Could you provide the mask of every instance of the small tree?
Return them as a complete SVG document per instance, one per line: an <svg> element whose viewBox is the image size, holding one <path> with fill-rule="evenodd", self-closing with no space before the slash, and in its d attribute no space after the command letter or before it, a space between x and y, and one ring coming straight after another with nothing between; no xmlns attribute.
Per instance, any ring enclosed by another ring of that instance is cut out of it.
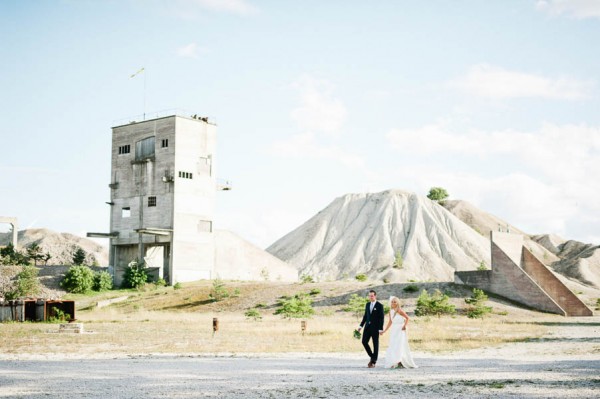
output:
<svg viewBox="0 0 600 399"><path fill-rule="evenodd" d="M18 298L32 296L36 296L40 291L40 286L39 282L38 277L39 270L34 266L27 265L23 267L22 271L17 275L16 284L16 289L14 294L15 298Z"/></svg>
<svg viewBox="0 0 600 399"><path fill-rule="evenodd" d="M484 316L492 311L492 307L485 306L485 302L488 300L488 296L480 289L474 288L471 297L465 299L465 302L470 305L467 310L467 317L472 318L483 318Z"/></svg>
<svg viewBox="0 0 600 399"><path fill-rule="evenodd" d="M488 270L488 269L484 261L482 260L480 263L480 264L477 269L477 270L482 271Z"/></svg>
<svg viewBox="0 0 600 399"><path fill-rule="evenodd" d="M42 259L44 262L44 266L47 266L48 262L52 257L52 255L48 252L47 252L43 255Z"/></svg>
<svg viewBox="0 0 600 399"><path fill-rule="evenodd" d="M445 199L447 199L449 195L447 191L444 188L440 187L432 187L429 192L427 196L429 199L437 202L441 205L444 205L445 201Z"/></svg>
<svg viewBox="0 0 600 399"><path fill-rule="evenodd" d="M355 317L359 318L364 312L366 303L369 301L367 297L363 296L359 296L358 294L352 294L349 300L347 306L343 310L347 312L352 312Z"/></svg>
<svg viewBox="0 0 600 399"><path fill-rule="evenodd" d="M423 289L417 301L417 305L415 311L416 316L436 315L439 317L443 314L454 314L456 310L454 305L448 303L449 298L448 295L443 294L437 288L431 296L428 294L427 290Z"/></svg>
<svg viewBox="0 0 600 399"><path fill-rule="evenodd" d="M314 283L314 280L312 276L307 274L303 274L302 276L301 274L300 280L302 284L310 283Z"/></svg>
<svg viewBox="0 0 600 399"><path fill-rule="evenodd" d="M62 280L61 285L67 292L74 293L85 293L93 289L94 283L94 272L88 266L82 265L75 265L70 267Z"/></svg>
<svg viewBox="0 0 600 399"><path fill-rule="evenodd" d="M213 287L210 293L209 294L209 298L216 302L220 301L229 297L230 295L228 291L225 287L225 285L223 281L218 277L213 280Z"/></svg>
<svg viewBox="0 0 600 399"><path fill-rule="evenodd" d="M31 243L27 248L27 255L30 260L33 260L35 266L36 264L37 266L37 262L43 259L44 255L42 250L40 246L36 243Z"/></svg>
<svg viewBox="0 0 600 399"><path fill-rule="evenodd" d="M80 247L77 247L76 251L73 254L73 258L72 258L74 266L75 265L83 265L85 261L87 253Z"/></svg>
<svg viewBox="0 0 600 399"><path fill-rule="evenodd" d="M307 294L301 293L289 298L284 298L280 299L278 303L280 308L276 310L275 314L281 314L285 318L300 318L309 317L314 314L314 310L312 307L312 300Z"/></svg>
<svg viewBox="0 0 600 399"><path fill-rule="evenodd" d="M252 319L255 321L259 321L263 318L262 317L259 311L255 308L254 308L246 311L244 314L248 319Z"/></svg>
<svg viewBox="0 0 600 399"><path fill-rule="evenodd" d="M362 281L361 282L367 281L367 275L363 273L355 275L355 279L358 281Z"/></svg>

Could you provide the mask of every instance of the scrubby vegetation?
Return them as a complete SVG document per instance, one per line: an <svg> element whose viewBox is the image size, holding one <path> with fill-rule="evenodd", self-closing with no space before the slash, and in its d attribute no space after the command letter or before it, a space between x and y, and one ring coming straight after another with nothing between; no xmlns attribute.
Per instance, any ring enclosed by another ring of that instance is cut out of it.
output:
<svg viewBox="0 0 600 399"><path fill-rule="evenodd" d="M466 298L465 301L468 305L470 305L467 309L467 317L472 318L483 318L487 314L492 313L492 307L485 306L485 302L488 300L488 296L480 289L474 288L471 298Z"/></svg>
<svg viewBox="0 0 600 399"><path fill-rule="evenodd" d="M417 305L415 311L416 316L436 315L437 316L454 314L456 311L455 306L448 302L449 296L444 294L437 288L432 295L428 294L427 290L423 289L417 301Z"/></svg>

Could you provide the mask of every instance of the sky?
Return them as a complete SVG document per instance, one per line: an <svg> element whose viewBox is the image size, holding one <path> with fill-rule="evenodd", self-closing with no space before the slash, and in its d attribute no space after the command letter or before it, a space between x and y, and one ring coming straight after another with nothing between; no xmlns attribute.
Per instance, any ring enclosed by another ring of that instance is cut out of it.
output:
<svg viewBox="0 0 600 399"><path fill-rule="evenodd" d="M600 245L600 14L600 0L463 0L451 1L263 0L0 0L0 216L18 217L20 228L44 228L81 235L109 230L111 127L129 120L177 109L211 118L218 123L216 165L218 178L230 181L234 190L218 193L214 228L232 230L263 249L296 228L337 198L346 194L399 189L426 195L432 186L444 187L453 199L465 200L531 234L556 234L562 237Z"/></svg>

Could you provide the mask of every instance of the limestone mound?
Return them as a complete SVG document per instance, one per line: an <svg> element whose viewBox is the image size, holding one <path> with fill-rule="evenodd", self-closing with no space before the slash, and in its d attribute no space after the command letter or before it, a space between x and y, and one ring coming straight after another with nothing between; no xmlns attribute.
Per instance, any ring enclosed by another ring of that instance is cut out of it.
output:
<svg viewBox="0 0 600 399"><path fill-rule="evenodd" d="M18 248L23 251L30 245L34 243L38 244L44 253L48 253L52 256L48 262L49 265L65 265L72 264L73 255L79 246L86 252L86 264L90 265L95 264L102 266L108 266L108 250L102 246L91 240L68 233L60 233L47 229L42 228L38 229L32 229L22 230L18 232ZM4 246L9 244L12 238L10 233L0 234L0 245Z"/></svg>
<svg viewBox="0 0 600 399"><path fill-rule="evenodd" d="M385 278L391 281L407 281L411 279L425 281L452 281L454 270L475 270L483 261L489 269L490 261L490 242L437 203L418 195L398 190L389 190L380 193L358 194L348 194L336 199L328 206L302 225L270 246L267 251L298 268L301 274L308 274L320 280L336 280L355 277L358 273L365 273L371 278ZM402 266L396 261L401 256Z"/></svg>
<svg viewBox="0 0 600 399"><path fill-rule="evenodd" d="M215 233L215 248L216 254L215 258L216 262L215 267L216 274L221 278L234 280L255 281L298 281L298 273L296 269L267 252L242 238L232 232L218 229Z"/></svg>
<svg viewBox="0 0 600 399"><path fill-rule="evenodd" d="M558 246L560 260L552 264L551 268L557 272L574 279L584 284L600 289L600 245L585 244L574 240L569 240Z"/></svg>

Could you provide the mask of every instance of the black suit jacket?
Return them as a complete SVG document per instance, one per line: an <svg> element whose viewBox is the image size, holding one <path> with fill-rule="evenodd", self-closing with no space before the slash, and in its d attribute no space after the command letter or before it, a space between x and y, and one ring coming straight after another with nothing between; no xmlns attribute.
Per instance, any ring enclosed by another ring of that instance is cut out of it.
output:
<svg viewBox="0 0 600 399"><path fill-rule="evenodd" d="M370 308L371 302L367 302L365 306L365 312L362 320L360 324L361 327L370 328L375 328L378 330L383 330L384 322L385 318L383 305L380 302L376 301L372 312L370 312Z"/></svg>

